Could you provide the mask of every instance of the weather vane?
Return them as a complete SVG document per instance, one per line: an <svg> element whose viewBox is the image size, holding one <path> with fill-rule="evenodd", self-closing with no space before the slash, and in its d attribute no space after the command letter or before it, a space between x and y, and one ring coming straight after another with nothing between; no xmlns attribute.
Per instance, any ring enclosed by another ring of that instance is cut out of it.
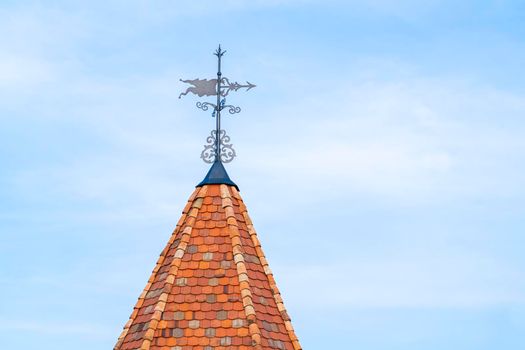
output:
<svg viewBox="0 0 525 350"><path fill-rule="evenodd" d="M197 102L196 105L199 109L206 111L211 107L213 111L211 116L216 118L216 127L206 139L207 144L201 154L203 161L207 163L212 163L216 161L224 163L229 163L236 157L236 153L225 130L221 129L221 110L228 109L229 114L235 114L240 112L242 108L231 105L226 105L226 96L232 91L237 91L243 88L247 91L257 86L248 82L241 84L237 82L232 83L228 78L222 77L221 68L221 59L226 51L222 50L220 44L215 54L218 60L218 66L217 79L209 79L179 80L192 85L179 95L179 99L191 92L199 97L208 96L217 96L216 104L205 102Z"/></svg>

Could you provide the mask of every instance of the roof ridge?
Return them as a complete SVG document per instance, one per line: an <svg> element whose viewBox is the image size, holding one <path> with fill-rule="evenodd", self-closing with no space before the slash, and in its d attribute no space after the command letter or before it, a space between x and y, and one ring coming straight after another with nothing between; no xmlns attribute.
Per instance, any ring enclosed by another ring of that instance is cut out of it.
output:
<svg viewBox="0 0 525 350"><path fill-rule="evenodd" d="M267 275L275 302L283 320L287 331L291 339L294 350L303 350L299 342L292 325L291 320L285 308L284 303L272 272L263 251L255 229L248 213L247 208L236 188L232 188L233 197L240 201L239 208L245 220L246 226L251 239L254 245L255 251L264 269L265 274Z"/></svg>
<svg viewBox="0 0 525 350"><path fill-rule="evenodd" d="M124 326L115 346L114 345L114 350L119 349L127 334L133 322L137 316L138 312L144 301L146 296L150 289L159 270L164 262L166 258L171 245L175 240L179 232L187 217L188 210L184 210L176 226L171 235L167 245L165 247L161 253L147 283L142 292L139 296L136 304L130 316L128 322ZM197 187L189 198L186 207L194 200L197 194L201 189Z"/></svg>
<svg viewBox="0 0 525 350"><path fill-rule="evenodd" d="M236 265L239 280L239 284L244 310L249 326L249 330L252 340L252 346L256 349L262 349L261 342L261 332L256 321L256 315L250 287L250 281L248 276L243 253L241 237L239 230L239 226L234 211L230 192L227 185L221 184L220 189L222 205L225 210L227 223L230 234L233 251L233 258Z"/></svg>
<svg viewBox="0 0 525 350"><path fill-rule="evenodd" d="M187 244L191 236L192 228L197 217L198 212L202 204L202 198L206 195L207 189L207 185L194 190L188 201L183 211L182 215L167 244L161 254L146 286L140 296L130 317L117 341L114 350L119 349L140 309L160 269L166 258L171 246L180 232L182 232L181 239L175 251L175 255L170 264L170 268L162 289L163 291L155 304L155 308L142 342L140 350L149 350L154 334L167 302L168 292L175 281L176 274L187 246ZM183 226L184 230L180 231Z"/></svg>
<svg viewBox="0 0 525 350"><path fill-rule="evenodd" d="M149 349L154 336L155 331L165 309L168 296L175 281L179 267L185 254L198 213L202 205L203 198L206 194L207 190L207 186L203 186L192 203L191 208L187 216L186 224L182 232L181 239L177 247L173 260L171 261L167 276L164 282L163 291L157 300L157 302L147 330L144 335L144 339L140 349L145 350Z"/></svg>

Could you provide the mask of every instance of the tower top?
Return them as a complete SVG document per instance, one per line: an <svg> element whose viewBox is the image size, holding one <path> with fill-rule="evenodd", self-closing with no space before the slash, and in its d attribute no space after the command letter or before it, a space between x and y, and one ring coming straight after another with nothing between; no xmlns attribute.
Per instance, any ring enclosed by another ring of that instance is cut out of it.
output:
<svg viewBox="0 0 525 350"><path fill-rule="evenodd" d="M235 156L230 140L220 125L221 111L227 108L230 114L240 113L240 107L226 105L225 98L229 92L244 88L248 90L256 86L248 82L244 85L232 83L221 75L221 58L225 53L220 46L215 53L218 59L217 79L183 81L193 84L181 96L190 92L199 96L217 96L216 105L209 102L197 102L197 107L204 110L213 109L212 116L216 118L216 128L212 131L201 157L205 162L213 164L205 178L197 187L189 199L174 231L165 247L113 350L302 350L287 312L250 217L236 185L230 179L223 164L231 161Z"/></svg>

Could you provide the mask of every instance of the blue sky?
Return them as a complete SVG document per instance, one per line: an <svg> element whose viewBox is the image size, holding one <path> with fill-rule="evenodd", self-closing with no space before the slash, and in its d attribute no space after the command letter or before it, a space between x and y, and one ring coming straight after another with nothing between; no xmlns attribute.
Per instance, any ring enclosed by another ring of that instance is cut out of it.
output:
<svg viewBox="0 0 525 350"><path fill-rule="evenodd" d="M525 5L517 1L309 1L305 0L229 1L3 1L0 6L0 287L0 333L4 349L111 349L176 222L189 195L208 170L198 157L214 120L194 106L196 98L177 99L183 87L178 78L214 77L215 70L213 51L220 42L228 51L224 58L224 75L257 84L257 89L232 95L227 101L242 106L243 113L223 119L239 157L227 167L247 204L304 349L418 350L523 349L525 322L525 175L525 70Z"/></svg>

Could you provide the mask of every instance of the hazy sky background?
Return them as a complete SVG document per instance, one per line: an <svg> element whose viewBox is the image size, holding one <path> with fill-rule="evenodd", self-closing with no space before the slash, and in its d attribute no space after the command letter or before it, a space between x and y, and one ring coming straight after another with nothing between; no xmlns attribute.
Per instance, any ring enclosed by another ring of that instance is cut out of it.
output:
<svg viewBox="0 0 525 350"><path fill-rule="evenodd" d="M525 84L525 4L520 1L295 1L289 0L243 1L2 1L0 8L0 333L3 349L76 350L111 349L195 185L202 180L209 167L198 158L208 133L215 125L210 115L195 108L196 97L176 98L184 87L179 78L214 77L216 64L212 53L220 42L227 51L223 67L225 76L258 84L256 89L231 95L227 101L243 108L242 114L223 118L239 157L227 167L249 209L304 349L417 350L516 350L525 348Z"/></svg>

